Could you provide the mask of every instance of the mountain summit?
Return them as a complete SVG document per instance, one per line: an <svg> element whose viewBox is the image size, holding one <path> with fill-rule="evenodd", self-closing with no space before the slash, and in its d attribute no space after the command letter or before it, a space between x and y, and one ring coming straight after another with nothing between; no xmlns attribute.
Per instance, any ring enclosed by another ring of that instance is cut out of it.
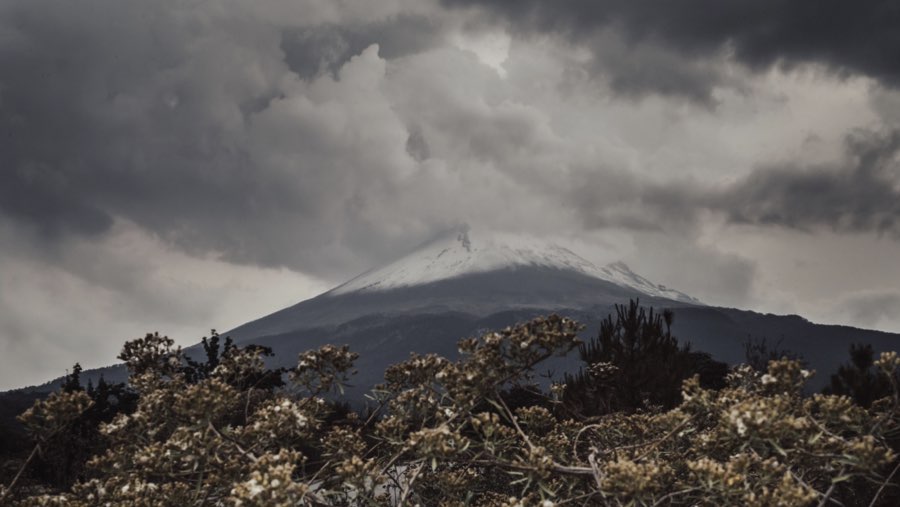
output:
<svg viewBox="0 0 900 507"><path fill-rule="evenodd" d="M468 227L464 227L439 236L423 244L414 251L388 264L361 274L329 292L333 295L361 292L383 291L432 283L463 276L502 270L511 270L533 267L573 272L615 284L649 296L669 299L686 303L699 303L699 301L683 293L655 284L631 271L625 263L619 262L599 267L568 249L536 238L502 233L497 233L483 237L474 237Z"/></svg>
<svg viewBox="0 0 900 507"><path fill-rule="evenodd" d="M395 261L366 272L323 294L239 327L230 332L238 340L248 340L305 329L337 326L368 316L397 316L435 314L454 312L480 317L499 312L527 309L550 311L604 307L638 298L648 303L663 306L700 305L697 300L680 292L655 284L636 274L622 262L599 267L563 247L535 238L505 234L475 237L466 227L435 238Z"/></svg>

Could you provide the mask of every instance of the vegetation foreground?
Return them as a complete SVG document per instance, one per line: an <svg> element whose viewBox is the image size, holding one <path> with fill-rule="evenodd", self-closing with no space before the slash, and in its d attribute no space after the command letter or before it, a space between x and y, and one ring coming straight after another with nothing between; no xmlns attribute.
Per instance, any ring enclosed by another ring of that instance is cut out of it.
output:
<svg viewBox="0 0 900 507"><path fill-rule="evenodd" d="M900 356L887 352L874 359L864 348L855 348L854 361L833 378L832 392L841 394L803 395L804 384L811 374L800 361L780 357L765 365L728 367L679 344L670 334L671 314L655 315L632 304L605 321L597 339L582 345L576 322L555 315L459 342L460 360L415 355L385 372L385 383L373 391L372 409L357 415L333 396L350 378L356 355L345 347L328 346L302 354L290 372L267 370L262 347L237 348L227 341L219 352L219 338L203 339L207 356L205 363L189 360L171 339L154 335L126 343L120 357L130 368L129 386L81 386L75 371L62 391L36 403L19 418L36 444L31 452L19 458L0 490L0 506L224 506L383 505L549 507L558 505L899 505ZM535 383L534 369L545 359L578 348L585 363L582 372L544 391ZM774 353L764 351L751 362L764 363Z"/></svg>

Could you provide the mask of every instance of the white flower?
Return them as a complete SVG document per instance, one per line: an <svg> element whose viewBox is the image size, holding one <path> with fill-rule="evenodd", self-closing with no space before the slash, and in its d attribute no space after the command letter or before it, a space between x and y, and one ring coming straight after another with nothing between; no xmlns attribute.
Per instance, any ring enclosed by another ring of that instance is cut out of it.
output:
<svg viewBox="0 0 900 507"><path fill-rule="evenodd" d="M250 494L250 499L257 495L263 492L265 488L264 488L254 479L250 479L247 483L248 488L247 489Z"/></svg>
<svg viewBox="0 0 900 507"><path fill-rule="evenodd" d="M740 436L745 436L747 431L747 428L742 419L737 419L736 424L737 431Z"/></svg>
<svg viewBox="0 0 900 507"><path fill-rule="evenodd" d="M747 428L745 423L740 413L736 410L731 410L728 415L731 423L735 426L737 431L740 436L745 436L747 432Z"/></svg>

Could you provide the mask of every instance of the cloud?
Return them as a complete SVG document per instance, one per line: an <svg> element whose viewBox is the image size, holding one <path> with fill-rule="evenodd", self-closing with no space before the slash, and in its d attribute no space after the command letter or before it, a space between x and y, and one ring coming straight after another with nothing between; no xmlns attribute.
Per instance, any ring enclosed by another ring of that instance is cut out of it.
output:
<svg viewBox="0 0 900 507"><path fill-rule="evenodd" d="M193 257L171 249L165 243L128 223L116 222L108 233L99 238L69 238L64 247L49 252L43 242L28 241L30 235L17 224L0 218L0 287L0 389L36 384L61 375L77 361L88 368L112 364L125 341L156 330L171 337L184 346L194 344L212 328L223 331L330 288L325 282L287 270L235 265L214 259Z"/></svg>
<svg viewBox="0 0 900 507"><path fill-rule="evenodd" d="M507 225L529 216L540 222L553 202L542 195L543 163L561 165L559 145L543 112L520 102L499 99L505 84L475 53L452 47L434 47L459 22L403 2L373 2L370 22L355 4L308 2L304 17L283 2L238 3L226 9L161 0L138 5L104 0L90 0L81 6L50 0L5 3L0 9L0 33L11 41L0 48L0 65L10 71L0 87L0 130L9 141L0 154L0 212L34 233L29 237L51 251L85 235L100 240L122 220L198 258L210 254L232 263L288 268L336 279L388 258L439 228L461 221ZM544 203L523 214L521 202Z"/></svg>
<svg viewBox="0 0 900 507"><path fill-rule="evenodd" d="M811 165L795 162L763 165L729 183L710 183L691 178L656 181L640 177L634 173L615 169L583 170L574 173L567 194L586 228L621 227L647 231L692 230L703 222L704 213L722 214L729 223L779 227L810 232L824 228L841 233L872 233L900 239L900 130L858 130L846 135L844 159L835 162Z"/></svg>
<svg viewBox="0 0 900 507"><path fill-rule="evenodd" d="M682 236L645 232L635 234L634 251L628 257L633 259L632 268L649 279L683 291L710 305L743 308L755 306L759 293L756 286L759 275L757 263L746 256L723 252L719 247L693 235Z"/></svg>
<svg viewBox="0 0 900 507"><path fill-rule="evenodd" d="M451 42L469 19L402 2L375 2L371 22L353 4L308 2L306 16L275 0L221 9L160 0L138 6L109 0L90 0L83 6L49 0L4 3L0 15L3 38L0 65L8 71L0 89L0 128L8 142L0 154L0 212L17 222L48 249L59 248L74 237L103 238L119 220L133 225L194 256L214 255L229 262L291 269L335 279L387 259L436 230L462 220L479 226L536 232L620 227L633 230L691 230L710 212L726 214L732 221L855 231L896 232L897 194L891 157L897 141L862 136L853 145L845 166L809 166L801 161L760 169L728 186L711 179L642 170L642 150L653 146L665 129L634 146L618 139L622 123L647 124L670 112L636 113L599 101L579 109L589 95L576 83L563 90L576 57L553 45L549 54L535 55L531 47L509 49L508 76ZM607 64L630 67L646 76L637 82L617 73L612 86L642 94L647 81L687 95L718 72L715 64L681 65L681 57L660 46L634 46L593 30L595 10L578 17L554 10L545 18L515 18L520 22L593 37ZM672 29L653 13L650 34ZM529 4L535 15L551 7ZM643 67L643 57L661 64Z"/></svg>
<svg viewBox="0 0 900 507"><path fill-rule="evenodd" d="M884 291L869 291L852 293L844 297L842 301L834 306L834 312L853 324L865 328L883 329L888 331L897 332L900 328L900 291L894 290L886 290Z"/></svg>
<svg viewBox="0 0 900 507"><path fill-rule="evenodd" d="M226 8L162 0L138 5L105 0L89 0L83 4L42 0L7 3L0 7L0 32L6 42L0 49L0 64L6 70L0 90L0 127L5 143L0 153L0 212L36 232L33 238L53 248L74 237L107 235L117 220L125 220L194 255L215 254L233 262L333 273L365 267L370 261L347 236L382 236L376 218L381 199L389 200L398 181L410 176L414 162L405 149L410 132L397 118L383 93L385 64L376 44L361 48L356 57L333 61L335 73L321 74L318 61L303 69L285 34L312 26L352 26L362 41L381 37L399 56L405 41L421 39L428 46L420 9L408 8L409 18L394 16L403 2L372 2L373 23L367 25L356 6L317 2L289 7L276 0ZM287 15L303 9L305 25ZM296 23L285 27L272 22L280 17ZM398 239L388 234L384 244Z"/></svg>
<svg viewBox="0 0 900 507"><path fill-rule="evenodd" d="M824 227L840 232L872 232L900 237L900 131L881 132L858 131L847 136L845 161L820 167L807 167L790 164L761 168L727 189L708 199L712 208L724 211L732 222L782 226L797 229Z"/></svg>
<svg viewBox="0 0 900 507"><path fill-rule="evenodd" d="M634 93L634 86L665 94L676 94L697 100L709 100L710 90L722 81L713 68L703 69L702 61L728 55L752 69L763 70L775 65L788 67L806 64L819 64L839 75L859 74L871 77L891 87L900 86L900 39L896 34L900 11L892 3L875 0L852 2L810 0L776 1L745 0L726 2L715 0L693 0L684 2L561 0L550 2L535 0L442 0L444 5L460 7L481 7L523 34L544 33L563 37L591 48L601 67L614 74L613 82L631 85L622 89ZM634 51L633 55L607 52L604 43L610 37L597 34L617 32L622 44ZM676 57L686 63L686 68L678 67ZM655 87L652 77L663 77Z"/></svg>
<svg viewBox="0 0 900 507"><path fill-rule="evenodd" d="M176 4L153 2L137 7L114 2L93 0L77 6L63 2L20 2L4 4L0 22L16 43L2 45L0 64L7 70L0 92L4 138L8 141L0 157L2 163L0 209L53 235L70 231L99 233L110 228L117 214L128 214L143 224L152 226L159 197L165 195L171 209L164 220L199 205L205 194L213 198L226 174L240 177L239 144L246 118L261 101L277 92L276 81L283 73L277 35L258 30L254 24L240 20L240 13L220 19L213 8L178 9Z"/></svg>
<svg viewBox="0 0 900 507"><path fill-rule="evenodd" d="M285 61L290 69L302 78L311 78L324 71L337 75L341 65L373 44L379 44L379 55L389 60L435 48L445 41L449 27L431 16L401 14L379 21L356 24L322 24L298 27L286 27L282 33L281 47L285 55Z"/></svg>

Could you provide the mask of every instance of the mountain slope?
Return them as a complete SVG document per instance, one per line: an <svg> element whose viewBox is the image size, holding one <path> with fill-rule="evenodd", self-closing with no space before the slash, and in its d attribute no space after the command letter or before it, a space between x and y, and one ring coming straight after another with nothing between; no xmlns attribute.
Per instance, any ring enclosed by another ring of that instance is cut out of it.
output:
<svg viewBox="0 0 900 507"><path fill-rule="evenodd" d="M834 370L847 359L847 348L854 342L871 343L876 350L900 349L900 335L836 326L818 325L796 316L778 316L703 305L685 294L650 283L619 262L600 268L564 248L529 239L506 236L478 239L465 230L438 238L398 260L365 273L324 294L236 328L228 333L240 343L255 343L272 347L278 357L276 365L290 366L299 352L327 343L347 344L361 354L355 388L350 393L358 397L380 380L385 368L408 357L409 352L433 352L455 357L457 340L555 311L586 324L585 338L595 334L601 319L614 311L614 305L638 298L644 306L674 309L675 319L674 331L679 338L729 364L744 361L744 342L751 339L781 340L781 347L803 355L819 373L811 385L820 389ZM578 367L573 357L549 365L558 371Z"/></svg>
<svg viewBox="0 0 900 507"><path fill-rule="evenodd" d="M479 317L502 311L539 308L546 311L604 306L634 298L641 298L649 303L674 306L700 304L697 299L653 283L634 273L622 262L599 268L566 248L532 238L504 235L477 238L465 229L434 238L411 253L382 267L371 270L321 295L236 328L229 333L239 341L301 329L334 326L368 315L408 315L414 313L460 312Z"/></svg>
<svg viewBox="0 0 900 507"><path fill-rule="evenodd" d="M679 338L729 364L744 361L743 343L749 338L781 341L781 347L803 355L819 373L811 385L820 389L837 366L847 360L850 343L871 343L876 351L900 349L900 335L836 326L817 325L797 316L782 316L707 306L684 294L655 284L634 273L620 262L599 268L566 249L541 241L505 235L481 239L464 230L441 236L392 263L367 272L326 293L245 324L227 332L240 344L253 343L272 347L276 354L270 365L293 367L298 353L327 343L348 345L361 356L351 398L358 401L375 384L381 381L385 367L407 358L410 352L435 353L455 357L457 340L555 311L586 324L585 339L596 333L600 320L614 311L614 306L639 298L642 305L675 310L674 332ZM558 372L578 367L573 356L547 365ZM123 366L103 369L108 380L125 378ZM85 371L81 378L97 380L98 372ZM196 346L186 351L198 359L202 354Z"/></svg>
<svg viewBox="0 0 900 507"><path fill-rule="evenodd" d="M254 338L247 341L273 348L278 359L271 364L292 366L300 352L329 343L349 345L351 349L361 355L357 363L358 374L353 379L354 386L347 391L350 398L359 401L372 386L383 381L383 373L386 367L409 357L410 352L440 354L450 358L457 357L456 343L461 338L474 336L551 312L548 308L516 308L481 315L452 311L428 313L415 312L387 315L372 314L332 327L306 328ZM770 343L780 341L779 348L800 354L818 374L809 383L812 389L819 390L827 384L830 374L849 359L848 348L851 343L870 343L876 351L900 350L900 335L876 331L812 323L797 316L782 316L725 308L680 305L674 307L675 320L672 330L681 342L689 342L693 349L708 352L716 359L733 365L745 361L743 344L749 339L767 338ZM601 320L614 311L613 305L597 305L587 308L557 308L552 310L587 325L581 337L586 340L598 332ZM574 353L565 358L553 358L540 368L539 374L551 370L559 376L564 370L573 371L581 366Z"/></svg>

